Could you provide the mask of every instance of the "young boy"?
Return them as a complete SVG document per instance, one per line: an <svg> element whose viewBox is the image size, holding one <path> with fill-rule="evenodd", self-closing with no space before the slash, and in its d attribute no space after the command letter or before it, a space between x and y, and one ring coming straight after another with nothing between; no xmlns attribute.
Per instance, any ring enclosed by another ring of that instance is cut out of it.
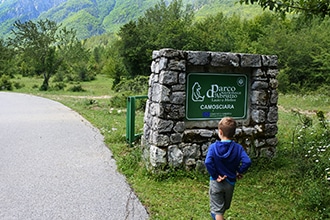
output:
<svg viewBox="0 0 330 220"><path fill-rule="evenodd" d="M236 120L225 116L218 124L218 135L221 140L214 143L209 146L207 155L205 161L206 168L211 177L210 178L210 187L209 191L210 197L210 206L212 218L215 220L223 220L225 211L230 207L235 185L236 179L241 179L244 172L246 172L251 164L251 160L241 145L232 140L236 130Z"/></svg>

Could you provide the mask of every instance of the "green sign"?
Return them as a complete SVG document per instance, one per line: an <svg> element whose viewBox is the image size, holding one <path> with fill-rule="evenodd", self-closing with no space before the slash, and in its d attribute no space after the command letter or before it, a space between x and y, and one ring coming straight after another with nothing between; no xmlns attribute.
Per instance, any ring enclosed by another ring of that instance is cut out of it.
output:
<svg viewBox="0 0 330 220"><path fill-rule="evenodd" d="M227 116L237 119L245 119L247 116L247 106L248 102L247 98L248 90L248 77L244 74L240 74L206 73L190 73L187 78L186 105L186 116L187 120L211 120L220 119Z"/></svg>

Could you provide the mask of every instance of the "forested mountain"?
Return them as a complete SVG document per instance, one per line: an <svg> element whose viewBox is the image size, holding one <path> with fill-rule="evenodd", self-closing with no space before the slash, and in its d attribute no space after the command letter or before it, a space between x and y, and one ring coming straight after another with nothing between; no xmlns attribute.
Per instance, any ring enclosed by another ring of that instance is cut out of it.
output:
<svg viewBox="0 0 330 220"><path fill-rule="evenodd" d="M47 19L60 23L69 28L74 28L77 32L77 36L82 39L108 32L113 32L118 31L119 27L131 20L135 20L139 17L143 15L146 10L162 0L46 0L0 0L0 33L2 38L6 38L10 32L14 22L18 20L24 22L28 20ZM258 6L242 6L238 4L238 0L183 0L184 5L190 4L196 14L196 19L220 12L224 12L225 14L238 13L244 16L250 16L262 11ZM164 0L168 4L173 0Z"/></svg>

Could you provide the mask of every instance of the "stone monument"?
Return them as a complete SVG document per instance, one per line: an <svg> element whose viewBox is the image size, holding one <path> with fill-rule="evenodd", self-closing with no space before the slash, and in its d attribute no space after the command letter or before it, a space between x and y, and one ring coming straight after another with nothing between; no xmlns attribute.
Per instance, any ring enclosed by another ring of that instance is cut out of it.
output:
<svg viewBox="0 0 330 220"><path fill-rule="evenodd" d="M277 132L278 110L277 104L278 98L277 88L278 84L276 77L278 73L277 64L277 56L235 53L196 51L185 51L170 49L153 50L148 96L144 119L144 131L141 142L143 151L143 157L149 169L166 169L171 167L188 169L203 168L208 146L218 138L217 126L220 119L226 116L235 118L238 123L235 138L247 151L251 157L258 157L262 156L273 157L276 151L277 140L276 136Z"/></svg>

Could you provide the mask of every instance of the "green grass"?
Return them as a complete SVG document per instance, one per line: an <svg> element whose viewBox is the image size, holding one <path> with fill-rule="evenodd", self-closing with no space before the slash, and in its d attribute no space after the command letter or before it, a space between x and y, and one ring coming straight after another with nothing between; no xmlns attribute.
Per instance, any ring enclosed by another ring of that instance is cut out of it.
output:
<svg viewBox="0 0 330 220"><path fill-rule="evenodd" d="M319 94L321 95L301 95L301 96L286 94L288 95L284 95L280 96L279 105L281 105L285 110L289 110L294 109L310 113L311 114L316 111L321 110L326 112L329 113L330 105L330 97L327 95Z"/></svg>
<svg viewBox="0 0 330 220"><path fill-rule="evenodd" d="M68 106L81 114L101 131L105 138L106 143L112 151L117 162L119 170L124 174L143 204L147 207L152 219L196 219L200 220L211 219L209 213L208 182L208 176L204 174L198 174L193 172L161 173L152 175L145 170L140 159L141 153L139 148L129 148L125 141L126 109L111 106L110 97L117 94L110 90L112 80L104 76L98 76L96 81L80 83L86 91L81 93L62 91L39 92L31 87L38 82L40 86L39 79L22 78L20 82L25 84L24 88L14 91L34 94L56 100ZM234 219L238 220L247 219L255 220L272 219L324 219L320 210L308 210L303 202L305 197L305 181L299 175L298 169L300 165L292 148L292 134L299 122L298 118L292 114L291 109L296 109L312 115L316 110L323 110L326 114L330 112L329 97L315 96L279 95L279 119L278 123L279 129L278 135L279 143L277 149L277 155L273 160L261 159L254 159L251 168L242 180L237 183L231 208L226 214L226 219ZM137 129L142 130L143 112L137 112Z"/></svg>
<svg viewBox="0 0 330 220"><path fill-rule="evenodd" d="M76 84L71 84L67 82L65 90L56 91L52 90L44 92L39 91L39 87L41 86L43 79L42 77L25 77L17 76L12 82L17 82L23 85L23 87L19 89L14 90L15 92L30 93L42 96L59 96L58 98L64 99L68 96L78 96L76 97L85 96L107 96L115 94L111 89L113 80L108 77L104 75L98 75L96 80L88 82L84 82L80 83L85 91L86 92L78 92L80 93L68 91L68 89ZM50 81L50 87L54 86L57 83Z"/></svg>

